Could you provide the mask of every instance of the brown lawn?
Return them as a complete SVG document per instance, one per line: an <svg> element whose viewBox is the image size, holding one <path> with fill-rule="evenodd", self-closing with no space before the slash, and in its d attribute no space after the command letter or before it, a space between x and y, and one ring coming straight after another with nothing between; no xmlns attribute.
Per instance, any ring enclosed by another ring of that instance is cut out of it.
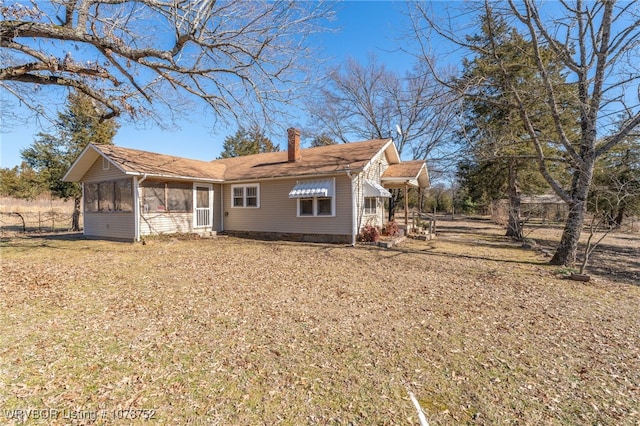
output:
<svg viewBox="0 0 640 426"><path fill-rule="evenodd" d="M588 284L562 279L563 270L546 265L548 259L536 250L525 250L501 237L502 230L486 222L441 222L439 239L428 242L409 241L393 249L250 241L223 237L209 240L157 239L143 245L53 237L3 239L0 306L0 423L18 423L19 410L34 410L24 417L35 424L122 423L121 417L147 416L157 424L417 424L418 418L407 392L414 392L431 424L640 424L640 287L632 274L599 271ZM638 235L634 236L612 257L614 265L638 266ZM139 418L130 423L150 424ZM550 233L540 240L556 238Z"/></svg>

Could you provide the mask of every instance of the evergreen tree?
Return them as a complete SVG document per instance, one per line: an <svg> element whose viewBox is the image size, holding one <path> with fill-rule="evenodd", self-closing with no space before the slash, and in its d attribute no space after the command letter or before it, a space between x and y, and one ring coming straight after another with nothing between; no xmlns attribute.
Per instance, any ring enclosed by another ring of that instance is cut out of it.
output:
<svg viewBox="0 0 640 426"><path fill-rule="evenodd" d="M278 145L274 145L270 139L266 137L262 131L257 126L253 126L248 129L240 126L234 135L228 136L224 139L223 150L219 158L228 158L268 152L276 152L280 150Z"/></svg>
<svg viewBox="0 0 640 426"><path fill-rule="evenodd" d="M569 207L562 236L550 264L567 266L575 263L579 241L583 229L590 191L598 159L604 156L627 137L635 133L640 125L640 105L632 94L638 93L640 73L636 72L640 36L639 3L610 1L546 2L530 0L504 2L490 1L464 3L465 15L474 5L482 9L483 13L502 17L517 26L531 47L520 51L521 61L535 63L535 73L543 84L544 91L506 79L509 98L516 100L515 108L533 146L539 171L553 190ZM464 49L473 48L455 23L454 12L446 23L439 22L421 2L414 2L413 25L416 41L425 46L432 44L434 34ZM501 60L495 48L500 46L499 40L491 37L495 42L487 44L486 54L495 57L499 75L509 75L511 62ZM558 156L565 160L570 180L559 179L553 171L558 165ZM535 93L547 106L546 113L540 115L540 109L530 109L527 100L532 98ZM474 86L455 88L462 97L475 97ZM557 80L556 67L549 68L549 56L562 67L562 84ZM425 50L421 57L426 64L434 64L429 52ZM538 123L541 117L554 123L540 130ZM577 118L566 121L567 111L570 118L578 110Z"/></svg>
<svg viewBox="0 0 640 426"><path fill-rule="evenodd" d="M37 172L40 181L50 190L52 195L67 200L74 199L74 210L72 218L72 230L79 230L80 205L82 194L81 186L77 183L63 182L62 179L71 165L82 151L89 143L98 144L111 144L119 126L112 119L106 120L100 119L105 114L90 97L78 92L71 92L68 98L66 110L59 113L55 124L56 134L39 133L31 146L21 151L21 155L25 162Z"/></svg>
<svg viewBox="0 0 640 426"><path fill-rule="evenodd" d="M337 144L338 142L326 133L322 133L313 137L313 138L310 145L312 147L316 147L332 145Z"/></svg>
<svg viewBox="0 0 640 426"><path fill-rule="evenodd" d="M531 56L522 53L532 51L532 45L502 19L495 17L490 12L482 16L482 33L467 38L476 55L472 60L465 59L463 63L465 72L456 84L470 88L474 95L466 98L464 104L464 128L461 132L466 143L468 156L460 170L463 181L480 185L481 189L469 191L490 199L509 198L507 235L517 239L523 239L520 199L522 193L540 193L549 187L538 170L535 151L518 111L518 103L524 103L527 110L536 117L535 124L540 133L553 130L553 123L548 119L550 112L543 100L544 87ZM550 51L546 51L544 57L548 71L558 85L565 84L556 60ZM577 122L577 112L567 108L563 113L563 120ZM515 86L527 94L516 99L510 89ZM566 85L562 96L569 96L573 90L570 85ZM554 155L553 149L549 149L547 156Z"/></svg>
<svg viewBox="0 0 640 426"><path fill-rule="evenodd" d="M0 168L0 194L3 196L32 200L49 189L45 188L38 175L25 161L20 166L16 166L12 168Z"/></svg>

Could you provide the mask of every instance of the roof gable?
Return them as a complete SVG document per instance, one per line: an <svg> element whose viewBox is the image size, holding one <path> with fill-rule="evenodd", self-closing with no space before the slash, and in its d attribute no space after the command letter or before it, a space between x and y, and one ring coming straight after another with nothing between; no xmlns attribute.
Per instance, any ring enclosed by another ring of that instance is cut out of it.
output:
<svg viewBox="0 0 640 426"><path fill-rule="evenodd" d="M127 175L158 177L173 179L181 179L213 181L222 181L224 177L224 165L209 162L178 157L109 145L96 145L90 144L83 151L63 178L63 181L80 181L95 161L101 156L109 161Z"/></svg>

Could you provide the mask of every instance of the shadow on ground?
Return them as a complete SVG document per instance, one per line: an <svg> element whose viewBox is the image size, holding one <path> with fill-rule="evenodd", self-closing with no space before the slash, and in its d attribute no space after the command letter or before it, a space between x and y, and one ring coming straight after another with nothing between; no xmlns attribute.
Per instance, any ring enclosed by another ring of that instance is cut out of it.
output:
<svg viewBox="0 0 640 426"><path fill-rule="evenodd" d="M625 282L640 286L640 235L634 234L612 234L604 239L590 256L590 260L585 272L594 276L598 276L619 282ZM519 248L521 244L513 241L504 236L505 229L492 223L485 218L480 219L464 217L452 219L448 217L437 221L437 239L467 246L472 246L478 249L485 247L509 249ZM562 227L555 225L546 226L542 225L537 225L527 228L531 233L531 239L535 248L549 260L549 254L554 252L560 239ZM523 262L520 260L513 260L473 254L452 254L452 256L493 260L505 262ZM581 264L584 258L585 244L581 242L579 246L577 266Z"/></svg>

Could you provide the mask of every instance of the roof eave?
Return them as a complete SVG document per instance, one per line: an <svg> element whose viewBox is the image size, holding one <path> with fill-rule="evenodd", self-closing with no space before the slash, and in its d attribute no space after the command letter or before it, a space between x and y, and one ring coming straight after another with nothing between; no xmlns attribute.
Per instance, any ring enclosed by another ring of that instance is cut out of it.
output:
<svg viewBox="0 0 640 426"><path fill-rule="evenodd" d="M323 176L333 176L351 173L359 173L363 171L365 167L360 167L356 168L346 168L324 172L307 173L298 175L294 174L288 175L277 175L254 177L247 178L225 179L224 182L226 184L244 182L249 182L267 180L299 179L312 178Z"/></svg>
<svg viewBox="0 0 640 426"><path fill-rule="evenodd" d="M214 178L210 178L190 176L171 175L151 173L135 172L128 172L125 174L132 176L145 176L146 178L157 179L181 180L190 181L217 183L222 183L226 182L222 179Z"/></svg>

